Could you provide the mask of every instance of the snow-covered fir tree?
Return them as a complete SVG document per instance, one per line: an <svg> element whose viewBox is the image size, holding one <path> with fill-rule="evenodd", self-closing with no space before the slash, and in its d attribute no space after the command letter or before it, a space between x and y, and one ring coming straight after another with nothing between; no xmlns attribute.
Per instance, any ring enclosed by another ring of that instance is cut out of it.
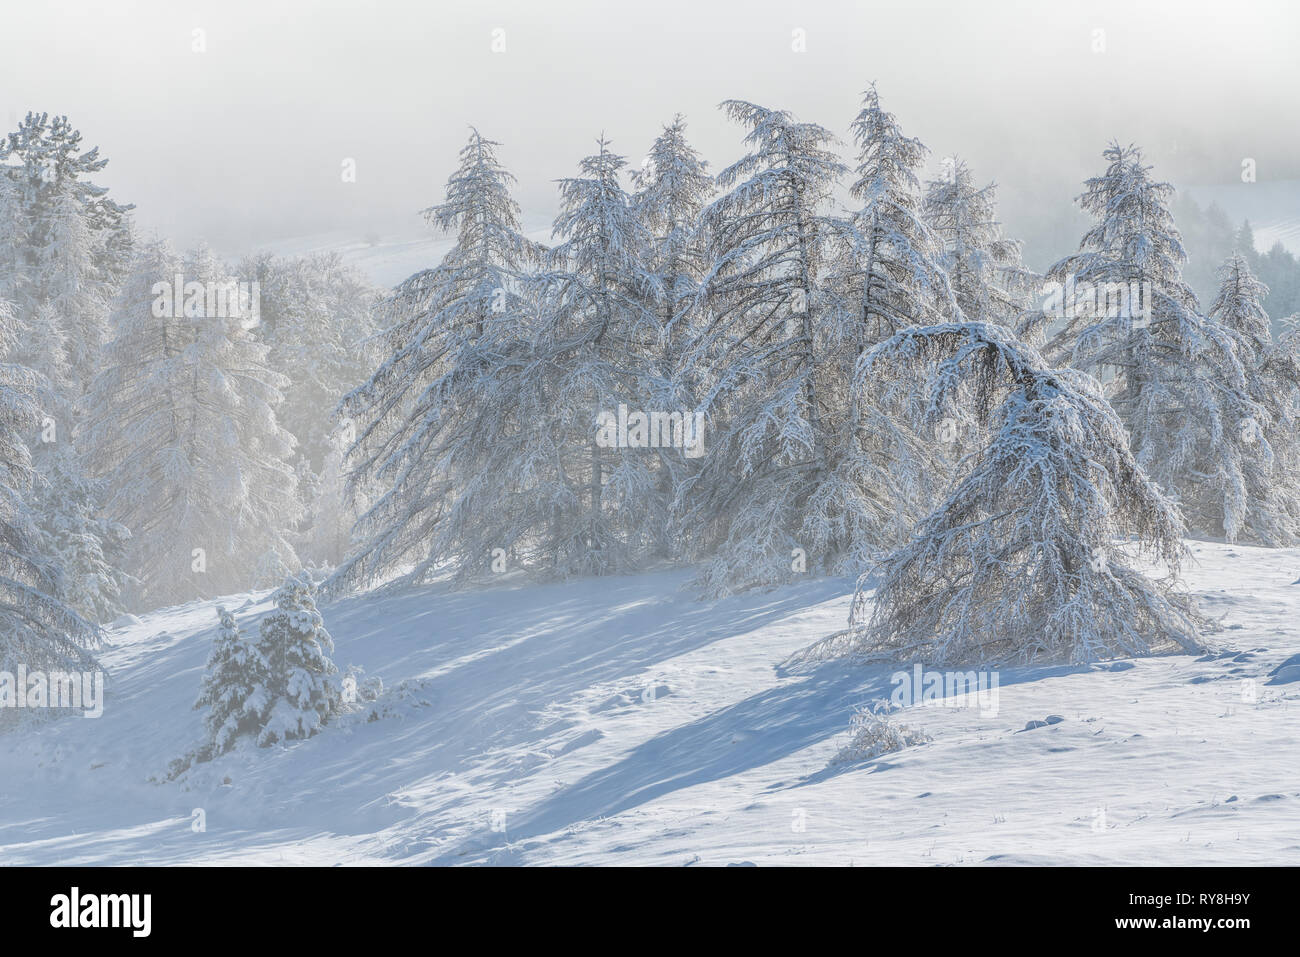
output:
<svg viewBox="0 0 1300 957"><path fill-rule="evenodd" d="M106 334L106 305L123 273L131 249L129 206L116 203L90 178L108 165L95 148L83 152L80 133L62 115L51 120L48 114L29 113L19 127L0 143L0 177L8 181L0 202L0 261L16 264L16 274L8 280L6 295L16 304L23 348L30 337L45 341L62 340L70 380L50 383L72 405L85 391L96 368L98 352ZM51 320L58 324L57 332L38 328Z"/></svg>
<svg viewBox="0 0 1300 957"><path fill-rule="evenodd" d="M1267 545L1291 545L1300 537L1300 473L1295 470L1300 453L1300 411L1294 404L1300 388L1300 358L1273 342L1270 319L1262 304L1268 290L1252 273L1244 257L1234 254L1220 268L1220 289L1207 314L1235 336L1235 349L1245 371L1246 393L1263 415L1244 414L1236 423L1236 438L1244 444L1242 474L1246 485L1244 509L1237 537Z"/></svg>
<svg viewBox="0 0 1300 957"><path fill-rule="evenodd" d="M664 470L672 470L683 460L683 450L667 444L651 448L652 436L629 427L626 447L617 447L602 430L625 406L642 417L672 411L677 398L658 358L662 325L651 292L657 281L651 270L651 235L639 217L635 201L622 187L619 178L626 161L601 137L598 152L581 160L580 175L559 182L561 204L552 229L559 242L550 252L547 269L532 278L541 309L532 349L546 360L535 368L545 378L554 411L537 425L557 439L563 487L548 502L555 514L546 524L555 575L602 574L633 569L661 545L671 483L660 480Z"/></svg>
<svg viewBox="0 0 1300 957"><path fill-rule="evenodd" d="M663 329L664 363L660 371L668 377L675 371L680 352L678 344L689 335L689 312L698 295L699 282L708 267L707 252L699 226L701 213L713 189L713 180L707 171L708 165L686 139L684 118L680 114L657 136L640 169L632 171L635 208L649 236L648 269L655 281L653 289Z"/></svg>
<svg viewBox="0 0 1300 957"><path fill-rule="evenodd" d="M809 499L818 492L829 472L826 417L836 397L819 394L815 337L826 309L826 295L820 280L833 222L828 209L834 184L845 168L833 151L834 135L819 125L797 121L790 113L732 99L720 105L726 115L746 128L747 154L719 174L717 184L724 192L703 211L712 263L700 286L700 322L686 352L686 373L707 384L699 409L707 415L707 452L701 468L684 480L678 529L694 532L693 547L712 554L698 583L710 595L788 581L802 553L819 556L802 533Z"/></svg>
<svg viewBox="0 0 1300 957"><path fill-rule="evenodd" d="M98 629L62 600L63 586L61 570L40 551L40 537L34 522L29 498L34 478L26 437L34 433L40 418L33 395L38 383L31 371L9 363L0 363L0 543L0 670L13 671L20 663L31 669L91 669L95 663L89 650L98 640ZM0 356L9 352L16 332L16 320L11 305L0 299Z"/></svg>
<svg viewBox="0 0 1300 957"><path fill-rule="evenodd" d="M286 260L265 254L243 260L237 270L240 280L258 283L259 323L254 333L269 346L268 365L288 381L276 418L296 438L298 454L306 459L314 470L321 470L331 446L330 437L334 429L332 414L345 392L368 377L378 362L371 338L375 333L373 312L380 296L359 271L344 263L339 253L319 253Z"/></svg>
<svg viewBox="0 0 1300 957"><path fill-rule="evenodd" d="M456 231L457 243L439 265L407 278L383 304L381 346L388 355L368 380L345 396L340 404L341 421L356 433L344 467L353 499L374 496L356 525L357 546L329 583L331 588L373 585L402 571L404 580L422 581L443 561L455 561L466 570L483 571L490 547L510 547L504 530L489 530L484 523L510 524L500 513L508 507L497 488L522 478L518 467L489 471L480 468L480 456L536 429L493 385L492 374L519 362L532 331L524 290L526 277L542 250L522 235L518 207L509 193L513 178L498 160L498 144L474 131L447 183L445 201L424 211L429 224L442 231Z"/></svg>
<svg viewBox="0 0 1300 957"><path fill-rule="evenodd" d="M1243 364L1237 354L1233 335L1219 322L1202 314L1195 294L1181 276L1186 254L1169 210L1173 186L1152 179L1138 148L1113 144L1103 152L1108 164L1105 174L1088 180L1080 204L1097 219L1074 254L1053 265L1047 276L1056 284L1044 308L1044 322L1061 320L1047 351L1052 359L1092 373L1107 385L1108 397L1127 428L1136 461L1168 492L1177 497L1191 529L1235 539L1250 508L1247 474L1260 462L1238 426L1243 419L1262 419L1265 411L1248 395Z"/></svg>
<svg viewBox="0 0 1300 957"><path fill-rule="evenodd" d="M954 319L954 296L941 262L945 253L941 237L931 230L921 215L922 200L919 173L928 149L917 139L905 136L894 114L883 110L874 84L863 93L863 106L851 125L859 153L850 194L863 205L848 220L846 232L840 237L848 246L836 259L834 280L851 311L857 312L860 325L856 331L863 346L871 346L908 326Z"/></svg>
<svg viewBox="0 0 1300 957"><path fill-rule="evenodd" d="M63 599L81 615L91 621L107 622L123 610L123 591L132 583L122 568L131 532L126 527L106 517L103 506L107 495L106 482L88 477L69 445L64 442L48 455L45 467L37 477L32 502L39 520L38 529L41 552L51 558L62 571Z"/></svg>
<svg viewBox="0 0 1300 957"><path fill-rule="evenodd" d="M647 266L653 281L652 292L661 323L659 353L649 360L649 368L655 377L672 382L672 392L665 394L665 404L674 409L694 410L702 385L697 376L683 376L682 359L684 344L690 341L700 315L696 305L700 282L709 265L708 251L700 224L701 212L714 187L707 164L685 138L685 120L679 113L655 140L640 169L632 172L635 208L648 236ZM670 453L663 453L657 465L656 500L670 504L692 460ZM678 553L669 522L655 522L659 554L666 558Z"/></svg>
<svg viewBox="0 0 1300 957"><path fill-rule="evenodd" d="M920 390L923 410L932 417L949 405L950 396L966 387L993 435L944 502L919 525L910 541L892 553L860 581L849 627L853 652L911 659L935 666L1021 663L1036 660L1080 663L1107 657L1147 654L1171 648L1199 651L1204 621L1189 598L1174 589L1171 580L1151 579L1135 566L1134 557L1162 563L1173 578L1185 549L1178 507L1142 472L1129 449L1125 429L1092 377L1076 370L1054 370L1000 324L964 323L906 329L864 356L857 373L861 382L892 382L886 399L901 407L914 407Z"/></svg>
<svg viewBox="0 0 1300 957"><path fill-rule="evenodd" d="M139 583L133 598L136 608L227 593L249 587L258 557L272 549L291 567L298 561L285 533L297 521L299 508L290 464L294 440L275 420L283 379L266 367L267 347L252 336L250 319L228 297L226 307L209 308L208 291L223 286L233 292L234 280L208 251L200 249L181 261L162 243L146 245L114 308L114 337L107 348L87 406L93 411L88 431L95 474L107 480L112 493L106 507L111 518L132 530L126 569ZM173 289L176 274L183 274L188 292Z"/></svg>
<svg viewBox="0 0 1300 957"><path fill-rule="evenodd" d="M258 746L266 746L287 740L310 737L319 731L340 707L343 691L336 677L338 670L329 656L333 649L333 642L315 605L314 586L305 574L287 577L272 597L276 609L262 619L255 649L266 664L269 681L265 696L267 708L261 717Z"/></svg>
<svg viewBox="0 0 1300 957"><path fill-rule="evenodd" d="M1039 277L1023 264L1020 242L1006 237L997 219L996 184L978 185L970 168L959 156L943 159L940 176L927 183L921 212L924 220L941 244L939 262L945 271L956 303L968 321L997 322L1014 329L1027 311L1036 306Z"/></svg>
<svg viewBox="0 0 1300 957"><path fill-rule="evenodd" d="M269 690L273 683L270 666L256 643L243 635L238 624L224 606L218 606L219 624L207 662L199 696L194 705L194 710L207 709L203 718L208 744L199 754L205 759L227 752L241 735L257 735L270 708Z"/></svg>
<svg viewBox="0 0 1300 957"><path fill-rule="evenodd" d="M935 460L935 449L902 424L878 418L858 404L850 387L855 360L871 338L872 325L899 319L895 294L905 283L884 264L885 245L904 251L906 239L884 223L894 221L895 209L865 219L877 229L878 264L861 260L872 248L861 226L833 216L829 202L838 177L847 171L831 148L835 138L819 125L798 122L788 113L730 100L723 106L730 117L746 125L751 152L718 176L725 193L703 212L713 263L702 284L699 307L702 319L686 356L688 369L709 385L700 402L712 423L704 466L686 479L679 494L679 529L692 532L696 547L710 556L698 582L708 595L782 583L807 570L858 570L905 514L906 489L887 474L894 464ZM882 158L873 144L864 143L863 196L878 205L891 180L877 166L906 181L901 203L909 211L917 202L915 176L903 170L919 155L919 144L898 140L907 156ZM927 230L907 211L908 228L925 238ZM914 261L917 274L906 286L913 293L926 281ZM942 271L934 267L936 290L944 289Z"/></svg>
<svg viewBox="0 0 1300 957"><path fill-rule="evenodd" d="M36 473L33 499L43 549L63 564L67 600L83 614L95 618L111 617L118 608L117 594L125 578L115 566L126 532L99 509L105 490L84 473L79 439L84 394L98 366L106 334L107 304L121 280L123 263L132 245L128 206L117 205L91 178L107 165L96 149L81 151L81 135L63 118L31 113L0 145L0 293L16 302L17 334L8 359L38 373L39 431L30 436Z"/></svg>

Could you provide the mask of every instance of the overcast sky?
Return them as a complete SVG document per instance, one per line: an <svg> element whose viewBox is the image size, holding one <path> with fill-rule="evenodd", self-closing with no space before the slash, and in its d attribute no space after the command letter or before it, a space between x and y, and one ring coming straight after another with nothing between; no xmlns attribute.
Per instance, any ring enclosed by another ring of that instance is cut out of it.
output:
<svg viewBox="0 0 1300 957"><path fill-rule="evenodd" d="M419 229L417 210L436 201L471 123L504 144L503 159L519 178L518 196L530 226L547 222L555 209L554 178L570 174L602 130L636 163L662 124L678 111L687 115L691 137L717 170L740 155L740 134L715 108L731 96L791 110L846 135L863 86L875 79L886 106L939 157L958 151L981 177L999 181L1008 226L1025 226L1037 209L1069 204L1109 138L1140 143L1161 175L1179 185L1239 181L1242 159L1256 160L1259 181L1300 178L1300 5L1277 2L859 2L843 0L669 0L632 3L591 0L447 0L310 3L288 0L42 2L6 3L0 17L0 116L11 128L28 109L66 114L111 161L102 178L119 200L137 203L137 223L185 245L203 238L222 249L246 249L278 238L334 230L395 234ZM355 159L356 183L342 182L342 163ZM806 52L792 50L795 29L805 31ZM494 29L504 31L505 52L493 52ZM207 50L194 51L197 29Z"/></svg>

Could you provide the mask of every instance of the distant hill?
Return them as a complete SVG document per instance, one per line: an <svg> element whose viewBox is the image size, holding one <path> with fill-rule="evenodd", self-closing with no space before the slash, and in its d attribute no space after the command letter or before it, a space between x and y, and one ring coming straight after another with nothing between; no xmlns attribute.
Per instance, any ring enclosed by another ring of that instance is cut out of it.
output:
<svg viewBox="0 0 1300 957"><path fill-rule="evenodd" d="M1218 204L1235 224L1248 219L1254 231L1256 249L1262 253L1266 252L1276 243L1280 243L1293 254L1300 255L1300 180L1279 180L1250 183L1233 183L1185 187L1183 191L1191 196L1199 205L1206 206L1212 202Z"/></svg>
<svg viewBox="0 0 1300 957"><path fill-rule="evenodd" d="M341 253L345 261L358 269L380 288L390 288L418 271L436 266L453 246L454 240L449 237L441 237L428 230L407 235L384 236L372 241L352 233L338 231L288 238L261 245L255 249L241 250L229 255L234 258L245 253L265 251L280 256L302 256L317 252L334 251ZM549 227L528 233L530 239L545 243L550 241Z"/></svg>

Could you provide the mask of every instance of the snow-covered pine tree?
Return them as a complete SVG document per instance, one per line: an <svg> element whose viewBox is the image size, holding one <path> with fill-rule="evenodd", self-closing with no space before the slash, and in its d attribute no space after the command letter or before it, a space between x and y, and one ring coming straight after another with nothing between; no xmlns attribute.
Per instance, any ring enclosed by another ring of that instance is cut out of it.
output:
<svg viewBox="0 0 1300 957"><path fill-rule="evenodd" d="M552 574L606 574L635 568L663 539L663 521L668 507L662 473L681 461L682 449L650 446L652 436L628 434L628 447L613 447L600 436L600 423L617 416L620 404L642 416L672 411L676 396L658 361L661 324L651 293L656 283L651 267L651 235L639 218L635 202L619 183L625 162L601 136L598 152L582 159L579 176L559 181L561 204L552 229L559 242L550 252L547 269L532 279L542 309L533 348L543 357L554 411L536 427L559 438L562 467L569 484L564 496L550 502L557 510L547 530L554 553Z"/></svg>
<svg viewBox="0 0 1300 957"><path fill-rule="evenodd" d="M710 263L700 223L701 212L714 187L707 164L685 138L685 119L679 113L655 140L640 169L632 172L635 209L649 237L648 266L653 279L653 293L661 322L660 351L650 362L651 373L672 383L672 396L666 403L671 407L693 411L703 384L695 377L682 376L683 344L690 341L699 318L697 303L700 282ZM673 452L661 452L657 470L656 498L670 504L691 460ZM659 553L666 558L678 550L669 522L655 522Z"/></svg>
<svg viewBox="0 0 1300 957"><path fill-rule="evenodd" d="M18 129L0 143L0 175L9 181L8 197L0 205L0 262L15 261L20 275L11 280L8 294L17 307L19 326L26 336L42 312L45 319L54 316L67 352L70 382L51 382L70 406L81 397L95 371L98 350L104 340L106 304L115 289L131 247L129 205L118 204L89 178L108 164L96 148L82 152L81 135L62 115L51 120L47 114L28 113ZM40 337L49 341L55 337L43 332Z"/></svg>
<svg viewBox="0 0 1300 957"><path fill-rule="evenodd" d="M445 201L424 211L429 224L443 231L456 230L457 243L440 264L407 278L382 305L382 345L388 356L368 380L345 396L338 407L343 423L356 429L346 465L350 494L360 500L372 487L378 491L356 525L356 549L330 580L330 589L375 584L402 571L402 580L422 581L444 560L475 572L485 569L491 547L510 547L505 521L499 531L487 531L504 504L496 488L519 478L517 468L483 472L478 457L533 431L534 425L510 404L500 404L489 373L522 361L520 345L531 335L531 313L523 294L526 274L542 251L522 235L518 206L509 194L513 176L498 162L498 145L474 130L448 180Z"/></svg>
<svg viewBox="0 0 1300 957"><path fill-rule="evenodd" d="M26 280L25 259L28 246L27 235L27 225L22 213L18 184L13 177L0 170L0 301L7 304L9 322L17 323L16 304L26 296Z"/></svg>
<svg viewBox="0 0 1300 957"><path fill-rule="evenodd" d="M78 443L82 399L99 362L106 331L107 303L121 279L121 264L131 248L130 207L115 203L90 178L107 165L95 149L82 152L79 133L62 116L50 121L45 114L29 114L19 129L0 143L0 293L17 302L18 336L8 359L40 374L36 395L41 411L32 449L36 471L33 503L42 532L42 547L71 564L64 570L68 601L88 617L110 616L117 609L115 594L124 579L110 565L121 546L123 530L96 507L103 493L82 469Z"/></svg>
<svg viewBox="0 0 1300 957"><path fill-rule="evenodd" d="M269 704L262 718L257 744L264 746L287 740L310 737L319 731L341 705L342 690L335 678L339 671L329 656L333 649L333 643L314 601L315 589L307 575L288 576L272 598L277 608L262 619L256 649L266 664L270 679L267 697Z"/></svg>
<svg viewBox="0 0 1300 957"><path fill-rule="evenodd" d="M28 498L33 482L31 455L24 438L34 433L40 418L32 395L38 383L31 371L9 363L0 363L0 670L13 671L20 663L31 669L63 669L88 670L96 665L89 650L98 640L98 629L61 600L62 584L59 569L39 552L39 539ZM12 306L0 299L0 356L8 353L12 346L16 323Z"/></svg>
<svg viewBox="0 0 1300 957"><path fill-rule="evenodd" d="M1247 395L1244 368L1236 353L1233 335L1215 320L1202 315L1196 296L1180 274L1186 256L1169 208L1173 186L1153 180L1138 148L1113 144L1103 152L1108 164L1105 174L1088 180L1079 204L1098 220L1083 238L1078 252L1053 265L1047 275L1057 286L1044 309L1044 321L1063 318L1046 350L1050 359L1094 374L1106 384L1110 401L1126 426L1137 463L1165 490L1177 497L1190 528L1235 539L1250 508L1247 475L1255 458L1237 425L1244 418L1263 418L1264 410Z"/></svg>
<svg viewBox="0 0 1300 957"><path fill-rule="evenodd" d="M72 440L79 388L70 357L72 351L63 312L51 298L32 294L38 287L35 268L29 263L27 248L20 246L12 254L0 249L0 256L14 265L0 284L14 294L14 300L25 304L13 310L15 333L6 360L29 370L37 375L34 397L39 404L41 432L29 436L37 470L44 470L47 446L60 442L65 445ZM24 238L30 233L27 225L19 222L11 236ZM68 264L75 283L76 264Z"/></svg>
<svg viewBox="0 0 1300 957"><path fill-rule="evenodd" d="M1281 329L1276 339L1277 348L1288 355L1300 355L1300 313L1280 319L1280 325Z"/></svg>
<svg viewBox="0 0 1300 957"><path fill-rule="evenodd" d="M649 236L648 269L655 279L654 292L663 329L664 361L661 372L670 377L676 369L680 350L676 345L689 335L690 308L696 299L700 280L708 267L707 253L700 229L700 215L713 189L713 180L707 171L708 165L685 138L685 119L679 113L655 140L641 167L632 173L635 208Z"/></svg>
<svg viewBox="0 0 1300 957"><path fill-rule="evenodd" d="M1034 660L1080 663L1110 656L1142 655L1172 648L1200 651L1203 620L1189 598L1136 569L1128 552L1164 564L1173 578L1184 550L1179 510L1137 465L1128 447L1125 430L1093 378L1075 370L1053 370L1000 324L964 323L907 329L865 354L858 370L858 388L880 388L881 381L891 384L882 400L907 408L920 404L931 417L950 405L950 394L968 386L980 418L987 418L993 437L943 503L917 527L912 539L861 579L850 619L849 645L853 653L917 660L933 666L1021 663Z"/></svg>
<svg viewBox="0 0 1300 957"><path fill-rule="evenodd" d="M284 533L299 517L293 470L288 464L294 440L276 421L275 410L284 380L266 367L266 346L253 339L250 320L228 296L226 309L208 307L207 291L236 284L209 252L199 249L181 264L163 243L144 246L135 269L119 296L113 315L114 337L108 346L88 404L93 415L87 429L95 475L106 479L112 491L107 507L109 517L132 530L126 569L139 583L132 604L137 607L228 593L249 587L257 557L272 549L291 567L298 561ZM171 288L178 273L199 291L192 296Z"/></svg>
<svg viewBox="0 0 1300 957"><path fill-rule="evenodd" d="M953 156L942 160L940 175L927 183L919 214L939 243L938 262L945 271L955 304L966 321L996 322L1014 330L1025 329L1031 332L1040 328L1037 295L1040 278L1023 265L1020 242L1006 238L997 220L995 184L980 187L968 165L959 157ZM964 413L971 405L960 396L954 396L954 414L946 424L948 453L954 469L966 454L982 448L989 438L977 422Z"/></svg>
<svg viewBox="0 0 1300 957"><path fill-rule="evenodd" d="M33 449L38 469L43 467L47 446L59 442L67 443L72 440L76 405L75 387L69 359L68 341L63 332L56 312L49 302L39 304L22 326L21 341L10 351L9 361L28 369L38 376L35 396L41 407L40 423L44 434Z"/></svg>
<svg viewBox="0 0 1300 957"><path fill-rule="evenodd" d="M1245 445L1242 472L1246 486L1244 511L1237 536L1261 544L1277 546L1294 544L1300 536L1300 473L1294 470L1300 455L1300 411L1294 404L1300 389L1300 358L1273 342L1270 319L1262 304L1269 290L1252 273L1245 258L1235 253L1220 267L1220 289L1207 314L1235 336L1236 353L1245 371L1246 393L1264 414L1257 419L1244 410L1237 423L1237 439Z"/></svg>
<svg viewBox="0 0 1300 957"><path fill-rule="evenodd" d="M1300 369L1300 315L1286 317L1278 322L1278 336L1265 362L1265 368L1270 370L1270 376L1281 382L1292 382L1290 386L1282 385L1281 395L1275 399L1281 408L1276 417L1280 424L1289 421L1300 424L1300 386L1295 385L1297 373ZM1296 425L1281 441L1274 441L1273 460L1282 494L1287 496L1287 508L1290 508L1290 495L1295 495L1300 487L1300 425Z"/></svg>
<svg viewBox="0 0 1300 957"><path fill-rule="evenodd" d="M51 198L48 222L41 231L47 242L37 259L36 286L41 290L17 359L43 376L41 429L33 453L38 475L33 502L42 536L42 548L62 566L68 603L91 620L106 621L121 612L120 593L127 579L119 565L130 532L103 512L106 489L86 473L81 456L78 432L83 416L83 398L100 361L107 330L107 300L112 282L101 276L96 242L80 199L68 188Z"/></svg>
<svg viewBox="0 0 1300 957"><path fill-rule="evenodd" d="M942 264L944 249L942 239L923 221L919 172L928 150L918 139L905 136L894 115L882 109L874 84L863 93L863 106L851 125L859 153L850 195L864 204L849 219L846 230L838 238L848 247L837 252L833 280L848 309L857 312L859 342L868 347L909 326L954 319L954 296Z"/></svg>
<svg viewBox="0 0 1300 957"><path fill-rule="evenodd" d="M123 611L122 594L131 581L122 568L130 533L126 527L106 517L103 507L107 494L104 481L88 477L69 445L64 442L46 456L44 469L37 477L32 503L39 520L38 528L41 553L50 557L62 569L63 599L81 615L91 621L107 622Z"/></svg>
<svg viewBox="0 0 1300 957"><path fill-rule="evenodd" d="M817 340L826 312L826 293L821 282L828 240L835 225L828 208L835 181L846 169L832 150L836 138L822 126L797 121L790 113L730 99L720 106L729 118L745 126L748 153L717 176L724 193L702 211L712 264L702 281L698 307L700 320L685 354L684 375L707 384L698 408L708 416L707 451L701 468L688 476L679 491L676 529L690 534L695 552L711 555L697 583L706 594L719 595L749 587L771 586L788 581L802 554L826 562L830 545L818 549L803 534L810 501L830 475L828 415L838 396L819 393Z"/></svg>
<svg viewBox="0 0 1300 957"><path fill-rule="evenodd" d="M92 182L89 175L102 171L109 161L99 156L98 146L81 152L81 133L73 127L66 116L56 116L51 120L48 113L29 112L16 130L0 142L0 160L7 168L7 172L19 186L24 206L37 211L64 186L70 187L87 211L89 225L96 231L116 231L127 223L132 205L119 204L107 196L108 190ZM40 216L33 216L31 221L39 221Z"/></svg>
<svg viewBox="0 0 1300 957"><path fill-rule="evenodd" d="M1294 370L1300 369L1300 314L1280 319L1279 331L1272 350L1266 360L1267 364L1277 363L1284 366L1284 372L1275 373L1278 379L1293 380L1295 376ZM1287 488L1294 490L1300 482L1297 478L1300 474L1300 427L1279 443L1275 443L1275 464L1282 482L1288 483ZM1278 416L1278 421L1300 421L1300 387L1284 388L1277 401L1282 404L1284 412Z"/></svg>
<svg viewBox="0 0 1300 957"><path fill-rule="evenodd" d="M242 279L258 282L260 322L255 332L269 347L268 365L287 380L283 403L277 408L277 420L297 439L297 452L316 470L323 468L334 426L331 415L345 391L368 378L378 361L371 338L375 334L373 311L378 303L378 292L358 271L344 263L339 253L319 253L300 258L282 259L266 254L242 260L237 271Z"/></svg>
<svg viewBox="0 0 1300 957"><path fill-rule="evenodd" d="M85 210L72 190L64 190L51 200L48 223L44 225L45 246L39 252L37 281L43 293L42 305L50 309L66 342L66 352L71 380L67 387L74 401L85 394L98 367L99 356L107 337L108 299L114 291L108 278L100 273L98 243L103 241L91 231Z"/></svg>
<svg viewBox="0 0 1300 957"><path fill-rule="evenodd" d="M922 309L946 288L941 268L926 273L907 237L925 247L929 233L914 215L917 186L912 167L919 159L920 145L895 135L874 141L873 93L858 127L864 151L859 195L868 200L867 219L837 220L827 208L837 179L846 169L831 149L835 138L821 126L798 122L789 114L734 100L723 104L728 115L749 127L750 153L718 176L725 192L702 215L714 258L699 295L701 322L687 355L687 367L710 385L701 402L714 422L703 467L682 484L678 528L697 531L696 546L712 555L698 582L706 594L717 595L747 587L776 585L813 566L838 573L855 572L906 520L908 492L942 459L935 443L923 440L905 425L875 416L849 387L855 362L879 323L902 322L900 291L920 297L907 309ZM911 256L909 279L894 274L885 253ZM898 463L914 466L915 480L896 481ZM857 258L870 255L873 229L879 262ZM931 278L935 289L921 292Z"/></svg>
<svg viewBox="0 0 1300 957"><path fill-rule="evenodd" d="M206 760L228 751L240 735L257 735L272 703L269 690L273 682L269 663L254 642L245 638L233 616L222 605L217 608L219 624L207 662L199 696L193 707L197 710L205 708L204 725L208 740L207 748L199 754Z"/></svg>
<svg viewBox="0 0 1300 957"><path fill-rule="evenodd" d="M256 589L273 588L279 582L292 573L279 554L273 549L269 549L257 557L252 578L252 584Z"/></svg>
<svg viewBox="0 0 1300 957"><path fill-rule="evenodd" d="M945 271L957 305L968 321L996 322L1015 329L1027 311L1036 306L1039 277L1026 267L1022 260L1020 242L1006 237L997 219L996 184L978 186L970 168L959 156L944 158L940 176L927 183L921 212L924 220L941 244L940 264Z"/></svg>
<svg viewBox="0 0 1300 957"><path fill-rule="evenodd" d="M884 548L902 541L945 488L961 453L979 445L979 428L962 403L956 401L932 434L917 434L909 418L888 414L876 404L874 391L855 388L855 364L870 347L908 326L963 318L944 267L944 244L922 217L921 168L928 151L919 139L905 135L895 115L883 109L874 83L864 91L862 107L850 126L858 152L850 196L863 204L842 223L837 233L828 286L835 321L837 361L830 367L834 378L829 388L852 399L836 424L852 454L843 460L855 466L854 482L866 489L875 511L874 528L857 536L851 561L840 564L839 572L858 572Z"/></svg>

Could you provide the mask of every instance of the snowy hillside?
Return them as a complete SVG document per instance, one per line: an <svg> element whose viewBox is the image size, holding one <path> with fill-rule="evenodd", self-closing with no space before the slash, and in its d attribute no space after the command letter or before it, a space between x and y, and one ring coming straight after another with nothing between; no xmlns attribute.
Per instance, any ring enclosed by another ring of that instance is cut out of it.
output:
<svg viewBox="0 0 1300 957"><path fill-rule="evenodd" d="M683 571L454 594L431 588L395 596L369 595L322 607L340 665L356 663L386 683L378 721L354 714L315 738L261 750L248 744L167 784L148 780L201 738L200 714L191 710L217 621L212 602L178 606L112 630L101 658L112 674L103 717L69 717L0 738L0 864L340 863L905 864L1003 863L1280 864L1300 854L1300 774L1292 757L1300 680L1300 553L1195 542L1188 581L1207 609L1224 620L1217 654L1110 662L1090 668L1004 669L997 712L916 706L892 717L931 735L931 742L863 764L830 766L856 706L890 695L892 668L829 664L806 670L784 669L786 657L844 626L851 594L849 582L824 580L716 602L695 602L682 595ZM269 608L260 594L225 602L245 626Z"/></svg>

